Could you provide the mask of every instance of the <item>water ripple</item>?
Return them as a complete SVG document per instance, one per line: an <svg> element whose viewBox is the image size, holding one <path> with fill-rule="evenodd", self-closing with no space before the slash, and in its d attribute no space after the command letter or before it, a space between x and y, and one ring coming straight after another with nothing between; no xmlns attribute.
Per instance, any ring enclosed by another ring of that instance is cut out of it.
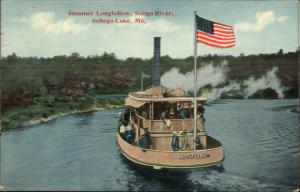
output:
<svg viewBox="0 0 300 192"><path fill-rule="evenodd" d="M15 190L79 190L140 191L263 191L271 192L276 191L291 191L298 186L299 176L299 147L298 114L288 112L291 106L297 105L297 100L231 100L212 103L206 110L206 128L209 134L221 141L225 149L225 160L222 167L191 170L174 171L168 170L159 171L150 169L141 168L129 162L121 155L115 139L120 109L101 111L90 113L69 115L50 122L46 124L5 132L1 136L1 176L5 175L1 181L8 189Z"/></svg>

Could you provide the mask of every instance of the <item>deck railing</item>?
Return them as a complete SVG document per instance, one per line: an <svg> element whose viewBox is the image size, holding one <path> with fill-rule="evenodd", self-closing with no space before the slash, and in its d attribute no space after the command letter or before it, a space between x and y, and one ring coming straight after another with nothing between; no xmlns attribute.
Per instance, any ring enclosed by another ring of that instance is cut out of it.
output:
<svg viewBox="0 0 300 192"><path fill-rule="evenodd" d="M193 119L168 119L171 123L170 122L170 127L167 127L167 123L165 122L168 120L152 120L146 119L143 117L139 115L136 114L132 116L132 120L136 126L138 126L140 128L148 128L149 131L153 133L160 133L178 131L184 131L182 130L188 131L192 131L193 129ZM199 132L203 131L203 119L199 117L197 120L197 128Z"/></svg>

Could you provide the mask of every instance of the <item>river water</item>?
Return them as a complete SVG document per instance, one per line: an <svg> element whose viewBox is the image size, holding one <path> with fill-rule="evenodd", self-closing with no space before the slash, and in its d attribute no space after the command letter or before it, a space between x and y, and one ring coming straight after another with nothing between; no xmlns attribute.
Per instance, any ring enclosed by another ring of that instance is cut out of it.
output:
<svg viewBox="0 0 300 192"><path fill-rule="evenodd" d="M206 128L209 134L222 142L225 149L225 160L222 167L218 167L181 171L164 170L156 171L135 166L122 157L116 144L116 129L118 121L118 113L122 108L67 116L59 118L48 123L1 133L1 183L9 190L157 190L227 191L290 191L299 187L299 114L291 112L291 108L298 106L298 100L291 100L221 100L206 106Z"/></svg>

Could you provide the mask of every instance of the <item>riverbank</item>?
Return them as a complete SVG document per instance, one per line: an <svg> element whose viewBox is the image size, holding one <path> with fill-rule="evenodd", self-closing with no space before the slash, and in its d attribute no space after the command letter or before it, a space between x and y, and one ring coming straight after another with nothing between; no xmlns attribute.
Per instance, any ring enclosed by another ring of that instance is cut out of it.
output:
<svg viewBox="0 0 300 192"><path fill-rule="evenodd" d="M1 117L1 123L2 131L30 126L39 124L46 123L57 118L70 114L82 113L102 110L107 109L111 109L119 107L123 104L123 97L109 96L111 97L100 98L94 99L93 102L87 103L77 102L64 103L62 102L56 102L51 106L39 103L26 107L13 108L9 110L2 112Z"/></svg>
<svg viewBox="0 0 300 192"><path fill-rule="evenodd" d="M13 125L9 127L5 127L4 126L3 131L11 129L21 128L31 126L40 124L45 123L46 123L53 120L66 115L84 113L98 111L106 109L111 109L116 108L121 106L119 105L108 105L110 106L106 108L102 107L94 108L83 110L79 110L71 111L67 113L62 113L50 116L46 118L43 117L39 119L35 119L26 121L21 121L13 123Z"/></svg>

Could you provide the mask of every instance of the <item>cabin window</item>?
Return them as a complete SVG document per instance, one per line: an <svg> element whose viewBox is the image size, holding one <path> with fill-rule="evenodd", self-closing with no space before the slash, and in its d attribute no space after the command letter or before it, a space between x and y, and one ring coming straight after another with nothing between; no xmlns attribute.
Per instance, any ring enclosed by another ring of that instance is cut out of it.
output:
<svg viewBox="0 0 300 192"><path fill-rule="evenodd" d="M155 102L153 112L154 110L154 118L155 120L170 119L184 119L193 118L193 111L192 102L176 102L172 103L166 102ZM198 112L199 112L203 113L204 111L202 106L201 106L199 107L198 108Z"/></svg>
<svg viewBox="0 0 300 192"><path fill-rule="evenodd" d="M154 120L173 119L186 119L193 118L193 106L192 102L172 102L174 103L166 102L154 102L153 105L153 118ZM135 110L137 115L138 115L146 119L151 119L150 114L152 113L150 112L151 108L150 107L151 103L147 103ZM203 118L204 110L203 106L202 105L198 105L197 110L198 115Z"/></svg>
<svg viewBox="0 0 300 192"><path fill-rule="evenodd" d="M150 115L149 114L149 105L151 104L147 103L145 104L139 108L137 110L137 114L142 117L146 119L149 119Z"/></svg>

